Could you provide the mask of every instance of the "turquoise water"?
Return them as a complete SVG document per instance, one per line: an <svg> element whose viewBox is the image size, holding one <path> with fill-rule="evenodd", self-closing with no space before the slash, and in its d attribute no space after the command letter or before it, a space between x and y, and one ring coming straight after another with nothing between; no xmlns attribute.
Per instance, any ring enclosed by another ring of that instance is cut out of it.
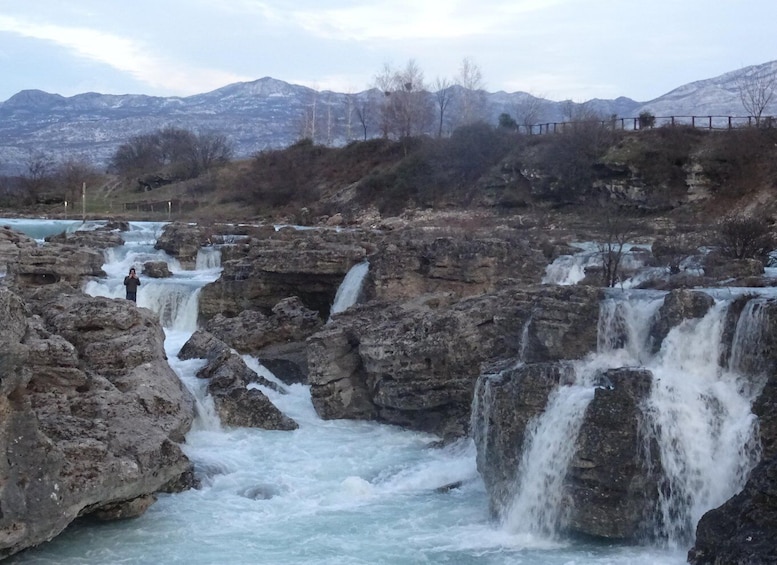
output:
<svg viewBox="0 0 777 565"><path fill-rule="evenodd" d="M194 377L203 360L180 361L176 354L194 329L197 289L219 273L212 268L198 272L178 272L166 283L142 287L138 306L167 309L166 349L171 366L198 400L198 417L183 448L194 463L202 488L160 497L158 501L140 518L110 523L78 522L51 542L13 557L7 563L44 565L169 564L206 565L226 564L395 565L427 564L484 565L677 565L685 562L685 549L667 550L652 547L599 545L569 540L553 540L514 532L489 520L487 495L476 469L474 447L468 440L442 448L435 447L436 437L369 422L322 421L313 409L308 388L302 385L287 386L287 395L263 389L278 407L299 423L299 429L289 432L221 428L203 388L204 382ZM147 238L133 234L137 246L106 254L108 280L91 286L88 293L120 297L119 277L128 265L150 254L157 256ZM265 369L248 356L246 361L259 372ZM459 481L462 486L447 491L438 488ZM191 289L187 298L179 289Z"/></svg>

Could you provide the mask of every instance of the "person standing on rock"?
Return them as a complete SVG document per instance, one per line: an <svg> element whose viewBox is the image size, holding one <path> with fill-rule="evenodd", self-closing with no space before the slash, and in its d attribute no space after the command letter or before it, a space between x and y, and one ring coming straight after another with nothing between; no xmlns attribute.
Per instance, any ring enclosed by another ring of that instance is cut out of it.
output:
<svg viewBox="0 0 777 565"><path fill-rule="evenodd" d="M135 268L130 268L129 273L124 280L124 284L126 288L126 299L131 301L136 302L137 296L137 288L141 283L139 278L137 277Z"/></svg>

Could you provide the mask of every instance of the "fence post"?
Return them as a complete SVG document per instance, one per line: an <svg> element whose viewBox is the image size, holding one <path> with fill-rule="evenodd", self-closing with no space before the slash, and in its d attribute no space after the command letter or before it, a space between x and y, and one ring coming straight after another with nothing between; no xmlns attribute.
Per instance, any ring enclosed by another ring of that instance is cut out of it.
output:
<svg viewBox="0 0 777 565"><path fill-rule="evenodd" d="M730 116L728 116L728 128L729 130L732 129L732 117Z"/></svg>
<svg viewBox="0 0 777 565"><path fill-rule="evenodd" d="M712 116L708 116L708 120L709 128L707 128L711 130L713 129L712 124Z"/></svg>

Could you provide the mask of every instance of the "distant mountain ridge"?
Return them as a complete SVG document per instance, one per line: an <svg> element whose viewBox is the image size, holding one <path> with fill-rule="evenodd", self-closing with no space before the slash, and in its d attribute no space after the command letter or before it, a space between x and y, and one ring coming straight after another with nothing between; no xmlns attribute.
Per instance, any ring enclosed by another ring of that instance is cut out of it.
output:
<svg viewBox="0 0 777 565"><path fill-rule="evenodd" d="M56 159L83 158L101 167L106 165L118 146L134 136L151 132L169 124L199 132L211 131L226 135L235 148L235 157L243 158L265 149L285 147L302 137L304 118L314 109L317 117L316 142L339 144L363 137L362 126L346 119L348 105L371 96L382 95L374 89L352 94L316 90L267 77L255 81L231 84L210 92L184 97L159 97L144 95L112 95L89 92L68 97L36 90L21 91L0 104L0 175L22 172L31 155L42 152ZM744 115L736 82L743 73L764 73L777 76L777 60L681 86L650 102L638 102L622 96L613 100L594 99L585 103L587 108L605 116L634 117L644 110L657 115ZM495 124L500 114L507 113L514 117L528 105L537 105L538 99L525 92L497 92L484 94L487 116ZM568 102L540 100L543 109L535 122L561 122ZM369 138L380 134L376 122L368 131ZM766 112L777 115L777 99Z"/></svg>

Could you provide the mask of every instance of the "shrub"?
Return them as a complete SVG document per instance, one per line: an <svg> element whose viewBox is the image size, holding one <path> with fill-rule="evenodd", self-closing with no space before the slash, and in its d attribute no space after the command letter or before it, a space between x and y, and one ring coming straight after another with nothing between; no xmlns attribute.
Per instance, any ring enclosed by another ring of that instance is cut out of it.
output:
<svg viewBox="0 0 777 565"><path fill-rule="evenodd" d="M764 261L768 255L774 248L775 242L769 222L762 218L757 218L736 216L727 218L718 223L716 231L716 239L720 250L725 256L735 259L758 259Z"/></svg>
<svg viewBox="0 0 777 565"><path fill-rule="evenodd" d="M638 119L639 129L646 129L654 127L656 118L652 113L645 111L639 114Z"/></svg>

